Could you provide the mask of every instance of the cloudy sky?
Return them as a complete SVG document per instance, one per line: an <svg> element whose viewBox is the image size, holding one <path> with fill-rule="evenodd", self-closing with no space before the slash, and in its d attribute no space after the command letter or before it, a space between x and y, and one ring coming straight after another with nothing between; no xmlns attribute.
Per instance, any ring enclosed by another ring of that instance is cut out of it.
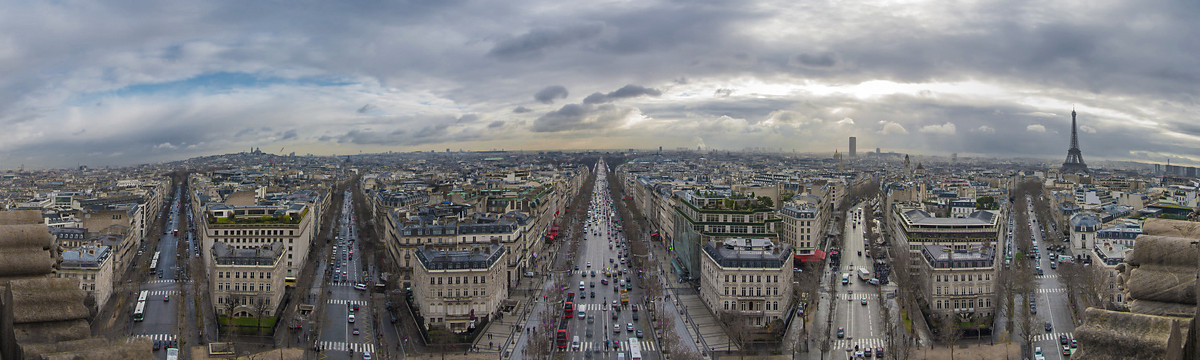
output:
<svg viewBox="0 0 1200 360"><path fill-rule="evenodd" d="M952 153L1065 159L1072 106L1079 112L1081 146L1085 160L1120 159L1200 163L1200 121L1195 117L1200 73L1200 1L967 1L791 1L349 1L248 2L194 1L101 2L68 0L51 2L0 2L0 168L119 165L162 161L245 150L253 146L272 153L346 154L378 151L694 147L736 150L752 146L821 153L846 150L847 136L858 136L858 148L939 155Z"/></svg>

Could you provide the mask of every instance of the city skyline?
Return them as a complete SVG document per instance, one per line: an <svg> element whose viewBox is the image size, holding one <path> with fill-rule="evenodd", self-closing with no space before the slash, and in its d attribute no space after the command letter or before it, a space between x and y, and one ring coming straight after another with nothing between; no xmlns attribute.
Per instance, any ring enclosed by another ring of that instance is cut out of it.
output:
<svg viewBox="0 0 1200 360"><path fill-rule="evenodd" d="M25 3L0 5L0 67L8 75L0 81L0 122L8 129L0 147L0 169L122 165L171 161L256 148L272 154L350 154L394 151L612 149L666 147L734 150L752 147L821 154L846 149L846 138L857 137L859 147L916 154L1060 159L1070 142L1070 108L1077 107L1079 141L1089 160L1125 160L1192 165L1200 163L1200 130L1189 117L1195 109L1197 58L1184 49L1195 49L1197 4L1182 2L1017 3L993 1L945 4L935 2L795 3L770 1L698 4L663 2L606 2L562 6L551 2L402 4L304 4L287 7L216 2L181 6L92 3Z"/></svg>

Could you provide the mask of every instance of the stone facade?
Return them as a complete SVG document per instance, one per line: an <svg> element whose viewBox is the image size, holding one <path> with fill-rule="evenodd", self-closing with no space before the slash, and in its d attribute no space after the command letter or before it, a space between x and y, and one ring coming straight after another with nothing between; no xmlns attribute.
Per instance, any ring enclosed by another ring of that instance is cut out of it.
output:
<svg viewBox="0 0 1200 360"><path fill-rule="evenodd" d="M997 270L995 266L996 253L992 248L984 246L972 246L965 250L956 250L950 246L936 245L924 245L922 249L922 265L920 274L922 299L928 302L930 312L941 316L950 315L956 316L963 321L968 321L973 318L987 318L994 314L995 305L994 301L995 297L994 281Z"/></svg>
<svg viewBox="0 0 1200 360"><path fill-rule="evenodd" d="M701 263L700 294L703 301L714 313L729 312L746 318L749 325L760 327L770 326L773 321L782 320L792 304L792 249L787 244L779 245L767 239L736 238L705 244Z"/></svg>
<svg viewBox="0 0 1200 360"><path fill-rule="evenodd" d="M211 277L209 288L214 307L220 315L228 316L231 308L234 317L271 317L275 315L285 293L284 279L287 273L284 258L285 252L283 243L276 242L249 248L217 243L213 246L211 266L208 270Z"/></svg>
<svg viewBox="0 0 1200 360"><path fill-rule="evenodd" d="M428 328L443 326L453 332L464 332L473 328L479 319L489 318L499 310L503 300L507 298L508 284L505 280L505 259L507 252L503 246L495 244L475 247L465 251L448 251L422 247L415 254L417 261L413 270L413 283L414 301L423 319L423 324Z"/></svg>
<svg viewBox="0 0 1200 360"><path fill-rule="evenodd" d="M93 296L98 307L102 308L107 302L113 291L113 262L111 248L107 246L84 245L73 249L63 251L62 255L63 259L60 270L55 276L59 278L73 278L80 280L80 288Z"/></svg>

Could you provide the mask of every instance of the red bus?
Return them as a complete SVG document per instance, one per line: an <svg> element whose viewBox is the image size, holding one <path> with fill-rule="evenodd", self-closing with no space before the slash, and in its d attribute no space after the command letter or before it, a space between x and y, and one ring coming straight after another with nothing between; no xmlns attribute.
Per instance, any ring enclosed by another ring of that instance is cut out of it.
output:
<svg viewBox="0 0 1200 360"><path fill-rule="evenodd" d="M573 302L575 293L568 293L565 300L564 309L564 318L572 318L574 314L574 304Z"/></svg>
<svg viewBox="0 0 1200 360"><path fill-rule="evenodd" d="M567 348L570 341L568 338L568 320L564 318L565 319L560 319L560 322L556 331L556 344L558 349L565 351Z"/></svg>

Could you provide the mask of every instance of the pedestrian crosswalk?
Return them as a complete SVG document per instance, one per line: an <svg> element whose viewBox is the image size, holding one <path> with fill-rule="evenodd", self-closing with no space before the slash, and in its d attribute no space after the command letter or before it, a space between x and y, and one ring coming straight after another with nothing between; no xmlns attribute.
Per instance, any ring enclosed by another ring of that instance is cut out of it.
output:
<svg viewBox="0 0 1200 360"><path fill-rule="evenodd" d="M590 312L591 311L604 311L608 309L605 304L577 304L576 307L578 311Z"/></svg>
<svg viewBox="0 0 1200 360"><path fill-rule="evenodd" d="M1065 288L1040 288L1035 292L1040 293L1052 293L1065 292Z"/></svg>
<svg viewBox="0 0 1200 360"><path fill-rule="evenodd" d="M148 338L155 341L165 341L176 340L176 336L173 334L168 334L159 333L155 334L148 334L134 335L134 337L143 337Z"/></svg>
<svg viewBox="0 0 1200 360"><path fill-rule="evenodd" d="M375 352L375 345L367 343L352 343L328 341L322 341L318 343L322 351L346 351L353 350L356 352Z"/></svg>
<svg viewBox="0 0 1200 360"><path fill-rule="evenodd" d="M147 281L147 283L152 283L156 284L161 283L173 283L177 282L176 280L168 279L157 279L153 280Z"/></svg>
<svg viewBox="0 0 1200 360"><path fill-rule="evenodd" d="M872 296L868 294L864 294L842 293L838 293L837 299L842 300L860 300L864 298L872 299Z"/></svg>
<svg viewBox="0 0 1200 360"><path fill-rule="evenodd" d="M880 338L860 338L856 339L840 339L834 342L833 349L851 349L857 345L861 348L873 348L883 347L886 345L884 339Z"/></svg>
<svg viewBox="0 0 1200 360"><path fill-rule="evenodd" d="M150 296L155 296L174 295L178 295L180 291L174 290L153 290L148 292L149 297Z"/></svg>
<svg viewBox="0 0 1200 360"><path fill-rule="evenodd" d="M328 304L341 305L356 305L365 306L367 301L357 300L349 300L331 299Z"/></svg>
<svg viewBox="0 0 1200 360"><path fill-rule="evenodd" d="M627 340L617 342L615 347L610 345L607 349L603 340L600 341L587 341L581 342L579 351L572 349L569 351L575 351L586 352L612 350L615 351L628 351L629 345ZM640 340L641 347L641 351L646 352L655 352L657 348L654 342L646 340Z"/></svg>
<svg viewBox="0 0 1200 360"><path fill-rule="evenodd" d="M1060 332L1058 333L1049 333L1039 334L1032 337L1033 342L1048 341L1053 341L1058 342L1061 335L1066 335L1069 340L1074 335L1070 332Z"/></svg>

